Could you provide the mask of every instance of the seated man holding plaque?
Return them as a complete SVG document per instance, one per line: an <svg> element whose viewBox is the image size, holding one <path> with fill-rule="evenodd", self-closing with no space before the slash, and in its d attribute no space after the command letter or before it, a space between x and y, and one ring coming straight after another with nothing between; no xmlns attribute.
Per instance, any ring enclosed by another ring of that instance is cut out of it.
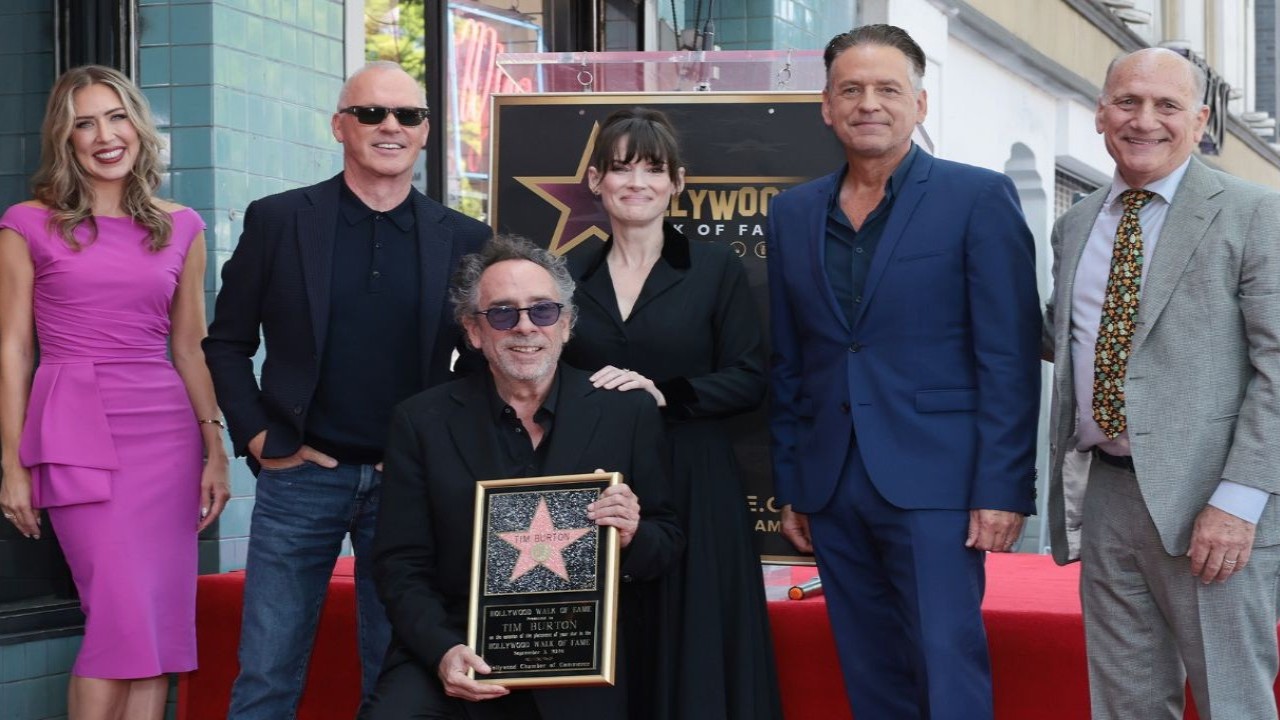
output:
<svg viewBox="0 0 1280 720"><path fill-rule="evenodd" d="M375 542L375 580L393 626L393 641L365 720L436 718L548 720L570 717L625 720L627 703L624 668L615 667L613 686L513 688L481 681L492 669L467 643L477 481L584 474L604 470L621 473L626 483L609 486L579 512L582 525L616 528L622 556L617 570L624 595L665 574L682 548L683 538L668 498L659 412L647 394L598 392L585 374L558 362L575 317L574 284L561 259L521 239L497 237L479 254L462 258L452 293L455 314L470 342L484 354L490 369L422 393L396 407L387 444L381 506ZM542 500L521 520L532 534L540 529L565 540L525 548L509 576L547 577L552 585L573 564L572 539L585 531L553 501ZM622 613L618 617L616 660L621 662L626 638L652 629L632 626ZM514 627L512 638L530 630L528 622Z"/></svg>

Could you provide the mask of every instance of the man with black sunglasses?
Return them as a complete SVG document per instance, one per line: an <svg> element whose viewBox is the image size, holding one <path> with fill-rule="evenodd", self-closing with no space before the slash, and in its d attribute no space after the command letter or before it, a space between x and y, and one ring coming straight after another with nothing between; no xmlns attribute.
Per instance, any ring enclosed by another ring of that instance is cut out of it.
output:
<svg viewBox="0 0 1280 720"><path fill-rule="evenodd" d="M379 61L357 71L343 86L330 128L343 149L343 173L324 182L261 199L248 206L240 241L224 268L214 318L203 347L235 449L258 476L248 551L239 675L233 689L229 718L276 720L293 717L304 679L319 612L336 557L348 533L355 553L359 640L365 697L372 691L391 633L371 578L373 528L379 503L385 435L394 404L451 377L450 357L461 336L446 306L449 277L461 257L482 247L491 233L485 225L432 201L411 186L412 173L430 130L421 86L397 65ZM254 359L262 342L267 347L258 381Z"/></svg>
<svg viewBox="0 0 1280 720"><path fill-rule="evenodd" d="M600 469L621 472L627 482L607 489L587 510L595 525L616 527L620 535L622 596L666 574L684 544L671 503L662 457L662 420L648 394L597 391L586 374L558 362L576 315L572 301L574 283L562 260L524 240L498 236L480 253L463 259L452 294L455 315L473 346L482 351L490 369L416 395L395 408L387 447L383 505L378 521L374 561L378 588L396 632L374 696L361 719L450 718L534 720L564 717L627 720L626 672L618 671L615 686L511 691L470 678L469 669L481 679L491 668L465 644L476 480L590 473ZM620 613L617 658L624 659L626 638L653 630L632 624L638 617ZM532 572L553 573L537 565Z"/></svg>

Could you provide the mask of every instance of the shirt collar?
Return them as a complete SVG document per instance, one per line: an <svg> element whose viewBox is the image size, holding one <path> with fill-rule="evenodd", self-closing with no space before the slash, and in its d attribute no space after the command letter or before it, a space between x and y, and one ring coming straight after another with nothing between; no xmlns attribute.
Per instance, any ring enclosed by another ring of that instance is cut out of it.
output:
<svg viewBox="0 0 1280 720"><path fill-rule="evenodd" d="M498 423L503 422L503 414L506 408L511 407L499 396L491 371L485 372L491 416ZM560 371L558 367L547 394L535 415L535 421L545 412L554 418L558 400Z"/></svg>
<svg viewBox="0 0 1280 720"><path fill-rule="evenodd" d="M691 265L690 241L670 223L664 221L663 226L664 239L660 257L674 269L681 270L688 269ZM589 279L605 262L613 246L614 241L611 235L602 245L596 256L587 264L585 269L577 279L583 281Z"/></svg>
<svg viewBox="0 0 1280 720"><path fill-rule="evenodd" d="M1149 190L1161 198L1166 204L1170 204L1179 186L1189 167L1191 159L1189 155L1180 166L1164 177L1146 184L1142 189ZM1110 206L1116 202L1122 193L1132 188L1124 181L1117 168L1114 174L1111 188L1105 200L1105 205Z"/></svg>
<svg viewBox="0 0 1280 720"><path fill-rule="evenodd" d="M340 214L348 226L354 226L367 220L378 212L370 208L343 182L340 191ZM413 228L413 190L397 207L379 214L390 219L399 230L407 232Z"/></svg>
<svg viewBox="0 0 1280 720"><path fill-rule="evenodd" d="M885 199L891 202L897 193L901 192L912 165L918 154L920 148L913 141L909 150L886 182L885 191ZM835 185L835 189L829 200L829 211L838 206L839 198L839 190L848 171L848 166L846 163Z"/></svg>

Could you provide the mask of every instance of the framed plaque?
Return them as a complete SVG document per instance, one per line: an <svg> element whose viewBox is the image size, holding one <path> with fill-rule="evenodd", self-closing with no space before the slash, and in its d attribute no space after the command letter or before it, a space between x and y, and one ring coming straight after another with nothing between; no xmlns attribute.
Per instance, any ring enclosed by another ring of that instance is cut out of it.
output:
<svg viewBox="0 0 1280 720"><path fill-rule="evenodd" d="M623 481L620 473L586 474L483 481L477 482L472 560L472 581L468 617L468 644L493 670L488 675L471 674L476 680L511 687L536 687L613 685L615 664L619 542L616 528L598 526L587 518L587 508L610 486Z"/></svg>

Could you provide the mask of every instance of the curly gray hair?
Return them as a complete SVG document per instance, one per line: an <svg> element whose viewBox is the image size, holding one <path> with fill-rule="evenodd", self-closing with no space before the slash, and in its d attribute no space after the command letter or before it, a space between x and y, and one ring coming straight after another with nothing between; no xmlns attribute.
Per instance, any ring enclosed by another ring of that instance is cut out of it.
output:
<svg viewBox="0 0 1280 720"><path fill-rule="evenodd" d="M479 283L484 271L495 264L510 260L524 260L540 266L550 274L559 292L559 300L564 306L562 313L568 316L570 330L575 325L577 317L576 306L573 301L575 283L563 258L555 255L522 237L514 235L496 235L477 253L466 255L461 259L450 288L450 299L453 306L455 319L460 326L479 309Z"/></svg>

